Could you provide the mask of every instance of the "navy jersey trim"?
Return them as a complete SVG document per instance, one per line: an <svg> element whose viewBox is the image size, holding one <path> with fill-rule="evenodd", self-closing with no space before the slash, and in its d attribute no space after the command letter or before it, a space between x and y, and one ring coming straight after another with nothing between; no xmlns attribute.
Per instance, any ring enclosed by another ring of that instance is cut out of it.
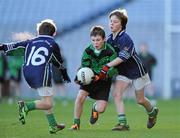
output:
<svg viewBox="0 0 180 138"><path fill-rule="evenodd" d="M54 54L52 54L52 58L53 56L54 58L59 65L58 69L64 69L65 68L63 64L60 62L59 61Z"/></svg>
<svg viewBox="0 0 180 138"><path fill-rule="evenodd" d="M135 56L134 54L133 58L136 62L138 66L139 70L141 76L144 76L146 73L143 67L143 64L138 61L137 59L139 59L136 54Z"/></svg>

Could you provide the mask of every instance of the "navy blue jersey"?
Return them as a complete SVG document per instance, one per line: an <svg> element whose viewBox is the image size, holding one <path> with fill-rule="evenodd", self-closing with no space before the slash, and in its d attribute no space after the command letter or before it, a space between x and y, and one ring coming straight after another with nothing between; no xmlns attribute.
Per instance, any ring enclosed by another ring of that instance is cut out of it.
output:
<svg viewBox="0 0 180 138"><path fill-rule="evenodd" d="M63 61L61 57L60 50L58 45L55 41L53 37L44 35L39 35L39 36L31 40L29 40L21 42L14 43L4 44L4 50L7 54L8 53L12 51L15 51L19 49L24 49L24 58L23 73L26 80L30 87L35 88L43 87L47 86L51 86L51 68L50 63L53 63L56 67L60 69L64 68L63 64Z"/></svg>
<svg viewBox="0 0 180 138"><path fill-rule="evenodd" d="M107 41L107 42L113 46L117 53L119 57L119 58L123 60L123 61L124 62L117 66L119 73L119 75L122 75L128 77L130 79L135 79L145 75L147 72L144 67L138 55L135 50L134 44L132 40L128 34L124 31L122 31L117 35L115 39L113 39L113 35L111 33L110 35Z"/></svg>

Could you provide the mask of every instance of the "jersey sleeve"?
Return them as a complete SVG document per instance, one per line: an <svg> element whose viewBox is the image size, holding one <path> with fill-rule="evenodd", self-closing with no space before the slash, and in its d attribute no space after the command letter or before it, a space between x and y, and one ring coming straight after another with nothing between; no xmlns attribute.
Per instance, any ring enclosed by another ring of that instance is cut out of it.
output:
<svg viewBox="0 0 180 138"><path fill-rule="evenodd" d="M107 74L109 78L113 77L113 76L118 74L118 72L116 68L114 67L110 67L110 68ZM117 59L117 55L114 49L112 47L112 53L110 57L109 56L109 61L113 61L116 57Z"/></svg>
<svg viewBox="0 0 180 138"><path fill-rule="evenodd" d="M3 50L5 51L6 55L15 56L24 56L25 49L28 44L30 41L28 40L20 42L7 43L3 44Z"/></svg>
<svg viewBox="0 0 180 138"><path fill-rule="evenodd" d="M135 50L133 41L128 37L124 37L126 38L122 38L124 39L119 42L121 46L121 48L118 54L118 57L124 61L125 62L130 58Z"/></svg>
<svg viewBox="0 0 180 138"><path fill-rule="evenodd" d="M63 60L61 54L59 46L56 42L53 46L52 53L52 64L58 68L59 69L64 69L65 67L63 64Z"/></svg>
<svg viewBox="0 0 180 138"><path fill-rule="evenodd" d="M53 47L52 53L53 51L52 56L52 64L57 67L62 74L63 80L68 83L71 82L70 78L67 72L67 70L64 64L63 65L63 60L61 54L60 49L57 43L55 43Z"/></svg>
<svg viewBox="0 0 180 138"><path fill-rule="evenodd" d="M81 61L81 67L90 67L91 65L91 60L90 53L89 55L90 50L86 49L85 50L83 53Z"/></svg>

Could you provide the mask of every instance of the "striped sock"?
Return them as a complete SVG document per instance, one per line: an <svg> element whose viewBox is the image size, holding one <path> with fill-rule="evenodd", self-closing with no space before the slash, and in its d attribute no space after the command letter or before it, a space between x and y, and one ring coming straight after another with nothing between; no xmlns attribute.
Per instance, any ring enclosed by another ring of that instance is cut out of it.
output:
<svg viewBox="0 0 180 138"><path fill-rule="evenodd" d="M93 105L92 110L96 112L97 112L97 106L96 101Z"/></svg>
<svg viewBox="0 0 180 138"><path fill-rule="evenodd" d="M125 114L119 114L118 116L118 120L120 124L125 125L127 125L127 122Z"/></svg>
<svg viewBox="0 0 180 138"><path fill-rule="evenodd" d="M55 119L54 114L46 114L47 119L49 124L49 126L56 126L57 124Z"/></svg>
<svg viewBox="0 0 180 138"><path fill-rule="evenodd" d="M35 105L35 101L31 101L33 102L26 102L25 104L26 106L28 111L31 111L36 109Z"/></svg>
<svg viewBox="0 0 180 138"><path fill-rule="evenodd" d="M74 124L78 124L76 125L80 126L80 119L78 119L74 118Z"/></svg>
<svg viewBox="0 0 180 138"><path fill-rule="evenodd" d="M152 117L156 115L155 108L156 107L152 107L152 110L149 112L148 113L149 116Z"/></svg>

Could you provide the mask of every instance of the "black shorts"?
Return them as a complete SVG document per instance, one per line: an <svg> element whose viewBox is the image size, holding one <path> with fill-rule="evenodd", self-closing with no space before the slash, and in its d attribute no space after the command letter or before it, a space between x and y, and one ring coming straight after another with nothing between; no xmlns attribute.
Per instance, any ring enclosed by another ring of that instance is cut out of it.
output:
<svg viewBox="0 0 180 138"><path fill-rule="evenodd" d="M81 85L80 88L82 90L84 90L88 92L89 93L89 97L96 100L103 100L108 101L109 97L110 90L111 86L111 81L110 79L106 81L98 81L94 83L88 84L90 85Z"/></svg>

